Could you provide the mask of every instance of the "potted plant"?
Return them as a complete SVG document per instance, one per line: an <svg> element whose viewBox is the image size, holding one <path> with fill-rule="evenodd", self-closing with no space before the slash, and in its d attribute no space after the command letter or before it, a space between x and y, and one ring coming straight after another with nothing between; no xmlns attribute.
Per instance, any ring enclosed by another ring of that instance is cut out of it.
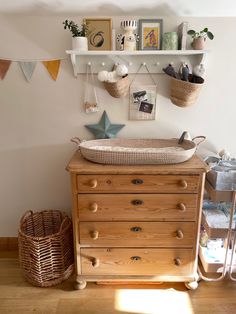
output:
<svg viewBox="0 0 236 314"><path fill-rule="evenodd" d="M64 29L68 29L72 34L72 50L87 51L88 49L88 41L86 36L87 30L87 25L84 23L83 22L80 26L73 21L71 20L66 20L62 23L64 24Z"/></svg>
<svg viewBox="0 0 236 314"><path fill-rule="evenodd" d="M193 38L193 41L191 45L192 45L193 49L197 50L201 50L204 49L206 39L209 38L211 40L213 40L214 36L208 29L209 28L204 28L204 29L198 32L197 32L194 30L190 30L186 33L189 35Z"/></svg>

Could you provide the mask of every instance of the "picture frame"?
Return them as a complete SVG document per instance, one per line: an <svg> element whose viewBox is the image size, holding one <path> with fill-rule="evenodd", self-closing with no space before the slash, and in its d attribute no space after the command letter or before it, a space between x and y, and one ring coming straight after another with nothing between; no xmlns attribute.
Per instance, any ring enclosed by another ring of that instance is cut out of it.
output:
<svg viewBox="0 0 236 314"><path fill-rule="evenodd" d="M87 26L88 50L112 50L112 19L110 18L86 18L85 17L84 22Z"/></svg>
<svg viewBox="0 0 236 314"><path fill-rule="evenodd" d="M129 120L155 120L156 116L156 110L157 90L157 86L155 85L142 85L140 84L136 85L136 84L130 86L129 108Z"/></svg>
<svg viewBox="0 0 236 314"><path fill-rule="evenodd" d="M163 20L161 19L140 19L139 22L139 50L161 50L161 42L163 31Z"/></svg>

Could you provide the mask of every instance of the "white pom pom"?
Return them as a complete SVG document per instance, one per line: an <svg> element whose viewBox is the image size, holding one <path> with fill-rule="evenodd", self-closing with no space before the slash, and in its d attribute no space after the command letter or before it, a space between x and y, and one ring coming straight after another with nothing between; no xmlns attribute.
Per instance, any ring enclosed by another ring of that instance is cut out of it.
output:
<svg viewBox="0 0 236 314"><path fill-rule="evenodd" d="M108 71L101 71L99 72L98 73L98 80L102 82L109 80L108 79Z"/></svg>
<svg viewBox="0 0 236 314"><path fill-rule="evenodd" d="M128 75L128 68L123 64L119 64L121 65L118 65L116 69L116 73L117 75L122 77L126 75L127 73Z"/></svg>

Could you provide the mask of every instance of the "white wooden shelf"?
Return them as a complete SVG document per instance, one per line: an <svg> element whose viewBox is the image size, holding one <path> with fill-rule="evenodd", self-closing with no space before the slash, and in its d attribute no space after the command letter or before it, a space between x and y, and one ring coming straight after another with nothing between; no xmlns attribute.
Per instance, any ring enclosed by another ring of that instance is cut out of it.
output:
<svg viewBox="0 0 236 314"><path fill-rule="evenodd" d="M166 66L170 63L174 65L177 70L182 62L186 62L189 66L205 62L206 54L210 51L204 50L155 50L133 51L85 51L67 50L66 53L70 55L72 64L74 71L74 75L76 76L79 74L86 73L87 64L91 64L94 73L97 73L102 70L106 70L110 71L115 63L116 64L123 63L129 67L129 73L136 73L140 65L145 62L148 68L151 73L163 73L162 68ZM140 73L147 73L144 68Z"/></svg>

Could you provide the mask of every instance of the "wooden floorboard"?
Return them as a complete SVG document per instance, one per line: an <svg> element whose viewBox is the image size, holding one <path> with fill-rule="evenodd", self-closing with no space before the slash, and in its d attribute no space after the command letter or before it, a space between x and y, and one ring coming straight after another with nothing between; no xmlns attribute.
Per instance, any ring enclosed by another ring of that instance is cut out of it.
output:
<svg viewBox="0 0 236 314"><path fill-rule="evenodd" d="M43 288L33 287L25 281L21 273L18 260L12 253L10 255L5 252L0 259L0 314L6 314L10 313L19 314L26 314L30 313L43 314L72 314L76 313L93 314L99 313L104 314L111 314L115 313L160 314L178 313L183 314L197 314L201 313L214 314L221 313L227 314L236 313L236 283L227 280L219 282L208 282L200 281L199 288L195 291L188 291L185 287L183 283L168 283L157 285L97 285L94 283L89 283L85 289L80 291L73 290L73 276L63 283L57 286L49 288Z"/></svg>

